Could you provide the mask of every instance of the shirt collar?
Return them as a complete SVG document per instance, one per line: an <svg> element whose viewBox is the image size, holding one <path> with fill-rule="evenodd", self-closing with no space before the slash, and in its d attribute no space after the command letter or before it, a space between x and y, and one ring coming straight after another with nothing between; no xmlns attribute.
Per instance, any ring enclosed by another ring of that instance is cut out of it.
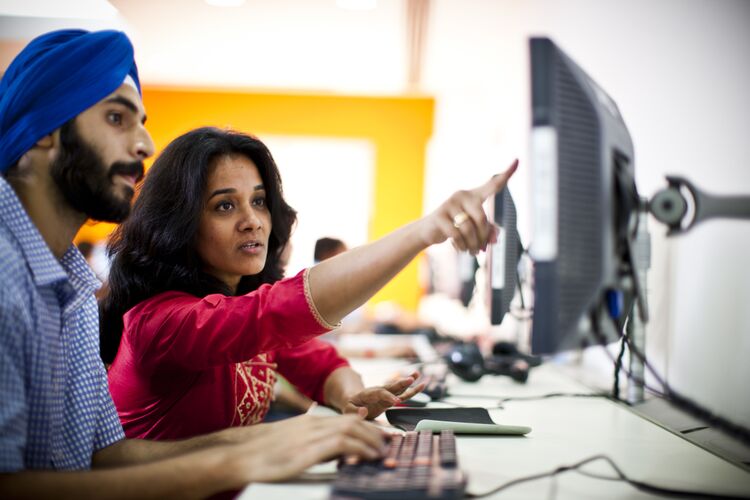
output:
<svg viewBox="0 0 750 500"><path fill-rule="evenodd" d="M83 257L74 245L67 249L61 260L56 259L37 228L28 215L13 189L4 178L0 177L0 222L6 226L19 246L29 266L33 280L37 286L45 286L58 281L70 279L74 288L97 289L101 283L86 263Z"/></svg>
<svg viewBox="0 0 750 500"><path fill-rule="evenodd" d="M97 289L101 287L102 283L91 268L81 253L75 245L71 245L67 250L60 261L63 268L68 272L68 276L75 289L87 293L92 293Z"/></svg>

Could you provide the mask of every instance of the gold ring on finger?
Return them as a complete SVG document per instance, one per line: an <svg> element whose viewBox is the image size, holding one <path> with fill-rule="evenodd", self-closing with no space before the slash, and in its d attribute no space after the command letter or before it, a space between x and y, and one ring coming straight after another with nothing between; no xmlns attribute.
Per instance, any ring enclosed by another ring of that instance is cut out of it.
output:
<svg viewBox="0 0 750 500"><path fill-rule="evenodd" d="M469 219L469 217L466 212L461 212L456 215L452 218L454 228L459 229L462 224L467 220Z"/></svg>

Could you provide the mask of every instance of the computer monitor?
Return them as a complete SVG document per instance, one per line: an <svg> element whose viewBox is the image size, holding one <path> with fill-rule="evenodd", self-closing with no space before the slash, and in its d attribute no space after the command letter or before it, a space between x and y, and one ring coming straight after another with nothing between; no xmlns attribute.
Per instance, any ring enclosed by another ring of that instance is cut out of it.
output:
<svg viewBox="0 0 750 500"><path fill-rule="evenodd" d="M533 354L546 354L580 347L592 332L608 336L603 340L615 340L619 328L612 328L612 319L621 327L634 294L627 280L632 275L630 247L637 220L638 197L634 181L632 141L616 104L585 72L552 41L546 38L530 38L532 123L530 160L532 177L533 237L529 251L534 263L534 308L531 345Z"/></svg>
<svg viewBox="0 0 750 500"><path fill-rule="evenodd" d="M506 187L494 196L491 209L491 213L494 223L499 227L500 231L497 243L493 245L488 255L489 289L489 307L491 324L498 325L502 323L503 319L508 312L518 284L518 263L523 251L517 227L517 217L515 204L508 188Z"/></svg>
<svg viewBox="0 0 750 500"><path fill-rule="evenodd" d="M456 256L457 262L456 264L459 283L458 297L464 307L468 307L474 295L476 286L476 273L480 266L476 257L468 252L458 252Z"/></svg>

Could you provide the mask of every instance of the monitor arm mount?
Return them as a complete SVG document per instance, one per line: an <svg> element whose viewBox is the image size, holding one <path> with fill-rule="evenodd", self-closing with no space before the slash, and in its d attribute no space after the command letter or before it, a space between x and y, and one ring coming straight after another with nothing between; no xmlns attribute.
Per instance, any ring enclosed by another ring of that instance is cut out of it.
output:
<svg viewBox="0 0 750 500"><path fill-rule="evenodd" d="M750 219L750 196L718 196L709 194L700 190L693 184L685 178L677 176L666 176L669 185L655 194L648 203L648 211L660 222L666 225L669 229L667 234L671 236L687 232L700 222L712 218Z"/></svg>
<svg viewBox="0 0 750 500"><path fill-rule="evenodd" d="M630 341L641 353L645 353L645 325L650 317L646 297L646 286L647 272L650 266L650 237L647 227L649 213L658 221L667 226L669 236L684 234L703 221L714 218L744 219L750 221L750 196L720 196L709 194L699 189L687 179L679 176L666 176L668 186L657 192L650 200L638 196L632 177L619 176L619 185L628 185L631 189L624 193L629 200L627 235L624 239L626 251L624 275L625 288L631 290L634 300L627 324L627 335ZM634 378L628 389L628 400L632 403L643 400L643 389L644 371L643 360L630 356L630 371ZM624 195L619 201L622 207Z"/></svg>

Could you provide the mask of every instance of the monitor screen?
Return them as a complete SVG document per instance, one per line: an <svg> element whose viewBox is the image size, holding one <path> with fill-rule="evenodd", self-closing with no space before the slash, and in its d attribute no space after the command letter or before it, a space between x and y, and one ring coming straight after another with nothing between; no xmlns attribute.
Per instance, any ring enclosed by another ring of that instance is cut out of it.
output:
<svg viewBox="0 0 750 500"><path fill-rule="evenodd" d="M497 243L493 245L488 255L489 283L489 304L491 324L500 325L505 315L509 310L511 302L515 294L518 282L518 263L523 251L517 227L517 219L515 203L507 186L493 197L491 209L492 219L499 229L499 234Z"/></svg>
<svg viewBox="0 0 750 500"><path fill-rule="evenodd" d="M534 263L534 307L531 344L532 352L542 354L577 348L589 340L591 331L615 337L618 328L603 328L612 325L612 319L621 326L632 297L625 283L629 262L629 240L632 234L638 200L634 182L632 141L616 104L587 74L550 39L533 37L530 41L532 126L531 135L532 207L533 237L529 251Z"/></svg>

